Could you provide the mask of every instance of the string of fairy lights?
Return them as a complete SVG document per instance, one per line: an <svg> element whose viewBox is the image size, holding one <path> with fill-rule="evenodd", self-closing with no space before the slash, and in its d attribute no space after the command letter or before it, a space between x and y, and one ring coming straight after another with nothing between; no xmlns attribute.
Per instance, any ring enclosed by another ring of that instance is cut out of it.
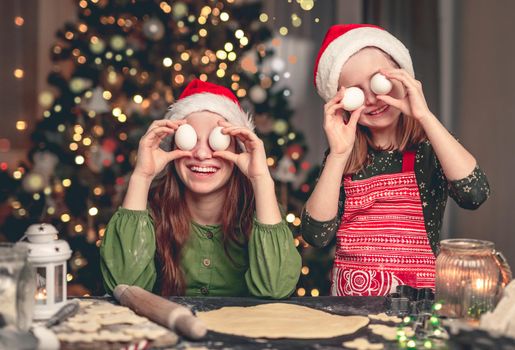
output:
<svg viewBox="0 0 515 350"><path fill-rule="evenodd" d="M107 112L119 126L127 122L135 110L146 114L159 100L168 105L174 101L174 95L171 88L161 87L148 91L136 91L122 98L120 92L123 79L132 79L143 86L151 81L151 72L145 67L131 64L138 53L137 47L121 34L103 37L94 32L85 21L80 20L72 26L68 26L51 50L51 55L60 56L69 48L69 43L80 38L87 43L86 47L72 47L69 60L53 69L68 77L68 88L74 94L73 103L84 111L84 118L78 118L73 126L63 121L56 124L55 131L70 141L66 146L73 155L74 165L93 167L88 158L88 154L116 148L115 142L127 141L130 135L120 127L115 140L107 139L101 144L96 141L103 137L107 131L97 118ZM178 56L164 55L159 60L163 74L167 74L172 88L179 88L191 78L183 73L185 65L201 66L204 72L197 77L205 82L213 74L220 78L230 78L230 87L238 97L259 101L274 82L290 78L290 73L284 68L289 64L297 63L296 55L290 55L285 63L281 58L272 61L273 68L284 73L271 75L261 74L259 85L247 90L241 83L241 75L236 73L228 74L230 64L237 61L243 71L253 74L259 72L255 57L243 54L252 43L251 33L245 28L234 27L233 36L218 47L187 47L180 43L176 49ZM86 234L87 240L99 246L105 231L105 224L93 225L93 221L99 213L99 207L90 199L87 204L87 219L77 221L72 214L53 200L51 196L62 196L73 184L73 179L69 177L54 179L20 166L12 170L12 178L22 182L24 188L31 193L34 201L45 200L45 213L51 216L57 216L62 223L71 224L72 234ZM199 43L217 33L210 33L217 26L231 21L231 13L225 9L224 1L208 0L197 14L191 14L187 2L177 1L158 1L159 7L164 15L170 16L175 30L182 35L187 35L192 43ZM162 39L165 32L163 21L156 17L146 17L142 19L130 14L115 16L107 14L99 17L99 25L116 26L126 35L139 29L150 42ZM61 114L68 107L56 102L56 96L51 90L40 91L38 102L44 108L42 119L50 119ZM92 65L102 70L102 83L95 87L92 81L84 77L70 75L71 64L78 66ZM294 12L290 17L290 23L275 29L280 36L271 40L271 45L277 47L281 45L281 36L287 36L293 28L299 28L303 23L302 14ZM278 134L284 135L277 139L277 145L282 146L297 138L296 132L288 132L289 127L286 121L277 119L271 128ZM127 157L122 154L101 157L98 167L135 162L136 152L132 151ZM109 0L79 0L78 5L84 19L92 14L93 7L105 4ZM315 4L315 0L285 0L302 11L311 11ZM27 210L19 200L11 198L9 204L19 218L27 216ZM260 22L275 28L277 24L274 16L261 12L258 17ZM306 289L300 286L295 293L299 296L319 296L319 288ZM30 128L29 122L23 118L16 118L15 127L21 133L26 133ZM72 256L72 266L79 268L88 263L79 253ZM288 213L285 220L295 227L300 225L300 214ZM13 75L17 80L27 79L24 68L20 65L13 68ZM91 188L95 198L106 195L106 189L101 183ZM261 43L256 46L257 55L263 58L267 55L267 44ZM302 149L293 147L288 156L293 160L302 158ZM0 148L7 153L10 149L10 139L0 139ZM22 27L26 20L18 13L14 19L14 26ZM279 166L277 157L269 156L266 163L271 167ZM123 186L128 180L127 176L116 178L116 186ZM309 247L299 236L295 241L296 246ZM48 155L42 162L58 164L55 158ZM9 171L9 163L0 162L0 171ZM310 272L309 266L303 266L300 273L306 277ZM310 190L309 184L303 184L300 189L306 193ZM307 170L312 165L303 161L300 168ZM295 173L295 167L289 163L287 172ZM287 97L292 93L288 88L282 93ZM66 280L72 281L74 277L69 273ZM224 0L228 4L233 4L236 0ZM319 23L319 18L313 18L314 23ZM196 31L189 31L194 24ZM91 122L91 127L84 126Z"/></svg>

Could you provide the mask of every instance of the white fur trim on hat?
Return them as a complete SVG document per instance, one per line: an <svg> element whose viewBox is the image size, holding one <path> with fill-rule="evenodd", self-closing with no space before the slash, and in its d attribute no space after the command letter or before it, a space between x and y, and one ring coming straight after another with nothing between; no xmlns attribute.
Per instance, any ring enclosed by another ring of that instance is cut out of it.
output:
<svg viewBox="0 0 515 350"><path fill-rule="evenodd" d="M211 93L198 93L180 99L169 107L169 111L165 114L164 119L176 120L180 120L185 118L193 112L208 111L218 114L232 124L236 126L243 126L249 128L250 130L254 130L254 124L250 115L242 110L238 105L228 98L224 96Z"/></svg>
<svg viewBox="0 0 515 350"><path fill-rule="evenodd" d="M388 54L398 63L400 67L406 70L410 75L414 77L414 71L410 55L408 49L396 38L386 31L381 29L368 27L359 28L353 29L333 40L324 51L320 58L316 76L316 85L318 93L326 102L335 96L338 90L338 83L342 67L351 56L366 47L376 47L384 51Z"/></svg>

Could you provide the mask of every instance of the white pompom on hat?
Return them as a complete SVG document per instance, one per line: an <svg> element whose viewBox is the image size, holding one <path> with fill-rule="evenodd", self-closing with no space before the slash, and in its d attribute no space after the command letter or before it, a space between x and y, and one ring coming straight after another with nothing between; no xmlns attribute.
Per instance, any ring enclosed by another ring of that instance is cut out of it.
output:
<svg viewBox="0 0 515 350"><path fill-rule="evenodd" d="M414 72L411 57L408 50L404 44L383 28L374 25L364 24L342 24L332 26L327 32L323 41L316 60L314 70L314 82L318 93L326 102L335 96L338 90L338 83L341 71L343 66L351 56L366 47L377 47L391 56L401 68L405 69L410 75L414 77Z"/></svg>

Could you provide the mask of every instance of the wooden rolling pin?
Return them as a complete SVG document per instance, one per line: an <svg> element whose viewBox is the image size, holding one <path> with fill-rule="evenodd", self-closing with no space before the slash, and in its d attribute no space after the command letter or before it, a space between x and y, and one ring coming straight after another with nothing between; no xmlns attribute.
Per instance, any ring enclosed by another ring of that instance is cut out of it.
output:
<svg viewBox="0 0 515 350"><path fill-rule="evenodd" d="M154 322L194 340L204 337L207 332L207 328L202 321L194 316L190 309L177 303L172 302L145 290L137 286L132 286L121 284L116 286L113 293L115 298L119 301L121 305L128 307L139 315L144 316Z"/></svg>

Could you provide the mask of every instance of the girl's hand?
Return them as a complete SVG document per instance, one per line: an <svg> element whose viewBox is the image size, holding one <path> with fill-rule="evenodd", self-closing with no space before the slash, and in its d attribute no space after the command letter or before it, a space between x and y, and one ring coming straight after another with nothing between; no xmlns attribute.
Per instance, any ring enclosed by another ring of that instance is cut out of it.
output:
<svg viewBox="0 0 515 350"><path fill-rule="evenodd" d="M157 120L150 125L145 135L140 140L138 149L136 166L133 175L137 175L145 178L151 180L170 162L180 157L191 156L191 152L178 149L168 152L161 149L160 146L161 141L166 137L175 133L179 126L187 122L184 120L175 121L167 120Z"/></svg>
<svg viewBox="0 0 515 350"><path fill-rule="evenodd" d="M379 71L388 78L401 82L406 90L406 95L401 100L388 95L378 95L377 98L398 109L404 114L414 118L419 121L432 114L428 107L427 103L425 99L422 87L422 83L411 76L403 69L383 69Z"/></svg>
<svg viewBox="0 0 515 350"><path fill-rule="evenodd" d="M234 137L243 143L247 151L240 153L236 153L229 151L215 151L213 155L224 159L233 162L242 172L246 176L252 181L271 177L269 171L266 161L266 155L263 142L258 136L249 129L245 127L234 126L228 122L224 121L219 121L217 124L223 127L222 132L223 133Z"/></svg>
<svg viewBox="0 0 515 350"><path fill-rule="evenodd" d="M324 105L324 122L323 126L327 137L330 149L330 153L334 155L342 155L349 154L353 148L356 135L356 131L357 123L365 106L359 108L351 113L350 118L347 122L344 121L343 98L346 89L342 86L335 96Z"/></svg>

